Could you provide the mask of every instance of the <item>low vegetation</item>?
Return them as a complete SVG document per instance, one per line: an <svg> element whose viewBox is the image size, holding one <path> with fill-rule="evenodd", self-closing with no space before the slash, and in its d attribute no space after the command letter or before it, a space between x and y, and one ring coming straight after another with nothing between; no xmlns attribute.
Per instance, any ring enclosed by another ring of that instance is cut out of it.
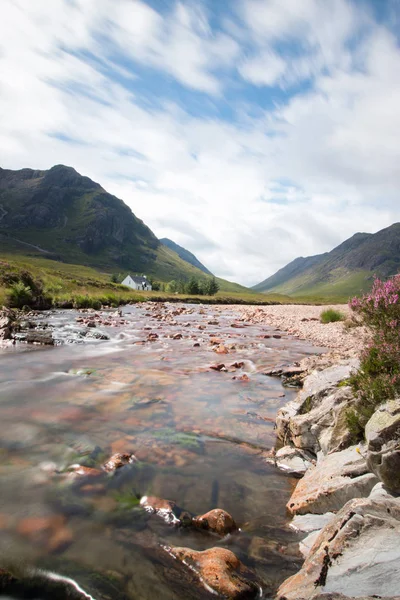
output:
<svg viewBox="0 0 400 600"><path fill-rule="evenodd" d="M375 280L371 293L365 295L361 298L355 298L350 302L350 306L358 318L369 330L371 334L369 342L362 352L359 370L349 380L357 399L356 407L347 413L347 422L355 440L362 439L366 423L379 405L388 400L398 397L400 393L400 274L384 282L379 279Z"/></svg>
<svg viewBox="0 0 400 600"><path fill-rule="evenodd" d="M330 308L321 312L320 319L323 324L342 321L345 319L345 315L341 312L340 311L335 309Z"/></svg>
<svg viewBox="0 0 400 600"><path fill-rule="evenodd" d="M198 281L194 278L189 278L186 282L181 279L165 282L153 280L157 289L150 292L133 290L120 284L121 277L85 266L71 264L33 256L3 255L0 259L0 305L18 308L26 306L41 309L54 307L73 308L91 308L98 309L103 305L114 307L125 304L146 301L176 301L219 304L273 304L290 302L290 298L276 294L258 294L232 283L232 289L215 291L217 287L224 285L220 279L207 277ZM206 289L204 281L210 286Z"/></svg>

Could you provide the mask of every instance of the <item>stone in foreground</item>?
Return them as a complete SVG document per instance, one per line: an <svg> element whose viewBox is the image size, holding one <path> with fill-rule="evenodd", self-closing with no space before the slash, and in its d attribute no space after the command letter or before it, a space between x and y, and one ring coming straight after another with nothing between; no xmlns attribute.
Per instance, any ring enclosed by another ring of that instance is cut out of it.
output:
<svg viewBox="0 0 400 600"><path fill-rule="evenodd" d="M222 509L214 509L201 516L194 517L192 520L192 525L197 528L202 529L216 533L220 535L225 535L237 530L237 527L235 522L231 515Z"/></svg>
<svg viewBox="0 0 400 600"><path fill-rule="evenodd" d="M396 493L400 493L400 398L386 403L377 410L372 416L368 422L365 429L365 434L368 445L367 463L369 467L379 478L388 489Z"/></svg>
<svg viewBox="0 0 400 600"><path fill-rule="evenodd" d="M375 501L368 498L350 500L343 508L321 532L314 544L301 570L282 584L278 591L278 600L307 600L326 597L323 592L331 594L345 594L350 597L362 598L370 596L380 597L395 597L399 592L399 580L400 546L398 542L400 534L400 501L396 499L382 499Z"/></svg>
<svg viewBox="0 0 400 600"><path fill-rule="evenodd" d="M346 414L350 406L355 400L349 387L339 385L350 376L351 372L357 365L357 361L349 361L349 363L326 368L322 371L315 371L305 378L303 388L298 394L295 400L287 404L278 411L276 421L278 438L285 444L291 443L298 448L306 449L316 453L322 450L325 454L329 452L341 450L351 445L351 435L347 425Z"/></svg>
<svg viewBox="0 0 400 600"><path fill-rule="evenodd" d="M291 514L301 514L312 513L321 514L331 511L337 511L348 501L357 497L367 497L378 481L377 477L369 472L364 458L357 452L357 448L354 446L340 452L336 452L327 456L320 455L316 466L310 467L304 477L297 485L288 503L287 507Z"/></svg>
<svg viewBox="0 0 400 600"><path fill-rule="evenodd" d="M258 583L256 582L254 573L244 566L234 553L224 548L219 548L215 547L201 552L195 551L189 548L179 547L166 547L167 552L176 559L180 561L197 575L200 581L204 586L210 592L232 600L251 600L261 596L261 589Z"/></svg>

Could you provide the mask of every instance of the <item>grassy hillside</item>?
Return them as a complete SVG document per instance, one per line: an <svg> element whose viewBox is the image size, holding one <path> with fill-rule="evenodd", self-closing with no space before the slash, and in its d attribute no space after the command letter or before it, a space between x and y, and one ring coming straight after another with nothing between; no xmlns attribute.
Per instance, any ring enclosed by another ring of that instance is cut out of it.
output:
<svg viewBox="0 0 400 600"><path fill-rule="evenodd" d="M273 292L286 294L296 298L304 298L329 297L337 299L346 300L350 297L368 291L372 285L374 275L384 278L400 272L400 224L397 223L374 234L358 233L353 236L328 253L306 258L301 257L290 263L271 277L252 288L256 291L269 293Z"/></svg>
<svg viewBox="0 0 400 600"><path fill-rule="evenodd" d="M7 304L13 279L18 280L27 275L32 279L38 282L43 289L43 294L51 299L52 305L94 306L104 304L118 305L122 303L133 302L138 302L146 300L197 301L204 303L244 303L255 304L284 303L291 300L287 297L275 294L266 295L254 293L240 286L226 282L228 289L219 291L216 296L210 297L202 296L198 298L187 295L170 294L161 292L147 292L133 291L121 285L111 282L110 273L102 272L86 266L63 263L39 257L0 254L0 301L1 305Z"/></svg>
<svg viewBox="0 0 400 600"><path fill-rule="evenodd" d="M167 238L163 238L159 240L162 244L177 253L180 258L193 266L195 266L206 274L211 276L213 275L197 258L194 254Z"/></svg>

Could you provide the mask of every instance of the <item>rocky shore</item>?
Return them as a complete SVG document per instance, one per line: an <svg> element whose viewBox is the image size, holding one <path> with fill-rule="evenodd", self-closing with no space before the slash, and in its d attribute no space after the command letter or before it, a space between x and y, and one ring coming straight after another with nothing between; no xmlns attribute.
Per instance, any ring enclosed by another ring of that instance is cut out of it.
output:
<svg viewBox="0 0 400 600"><path fill-rule="evenodd" d="M328 352L319 357L308 358L294 367L287 365L270 374L292 378L295 370L302 386L296 398L278 411L276 422L279 449L273 449L265 459L277 467L298 476L299 481L287 504L287 510L293 517L290 526L304 536L299 546L305 560L301 570L282 584L277 593L277 600L301 600L367 598L400 599L400 581L399 577L400 549L398 543L400 531L400 399L379 407L367 424L365 442L356 445L347 424L346 413L355 401L347 380L358 364L357 356L364 342L366 333L362 328L347 325L346 321L324 325L318 320L323 307L297 306L274 306L265 308L240 308L241 318L254 323L264 323L327 347ZM349 316L347 306L335 307Z"/></svg>

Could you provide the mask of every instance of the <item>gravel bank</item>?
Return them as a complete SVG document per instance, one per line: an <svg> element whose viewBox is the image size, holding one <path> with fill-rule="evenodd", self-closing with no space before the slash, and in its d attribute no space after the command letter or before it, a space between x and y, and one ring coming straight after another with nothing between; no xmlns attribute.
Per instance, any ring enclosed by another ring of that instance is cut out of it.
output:
<svg viewBox="0 0 400 600"><path fill-rule="evenodd" d="M234 307L245 321L256 323L264 323L302 339L311 340L315 345L327 348L329 352L324 356L331 362L344 358L350 358L358 356L363 346L366 333L363 327L348 327L348 321L324 324L320 322L320 313L329 308L341 311L349 319L352 313L347 305L316 306L302 305L274 305L265 307L243 306Z"/></svg>

